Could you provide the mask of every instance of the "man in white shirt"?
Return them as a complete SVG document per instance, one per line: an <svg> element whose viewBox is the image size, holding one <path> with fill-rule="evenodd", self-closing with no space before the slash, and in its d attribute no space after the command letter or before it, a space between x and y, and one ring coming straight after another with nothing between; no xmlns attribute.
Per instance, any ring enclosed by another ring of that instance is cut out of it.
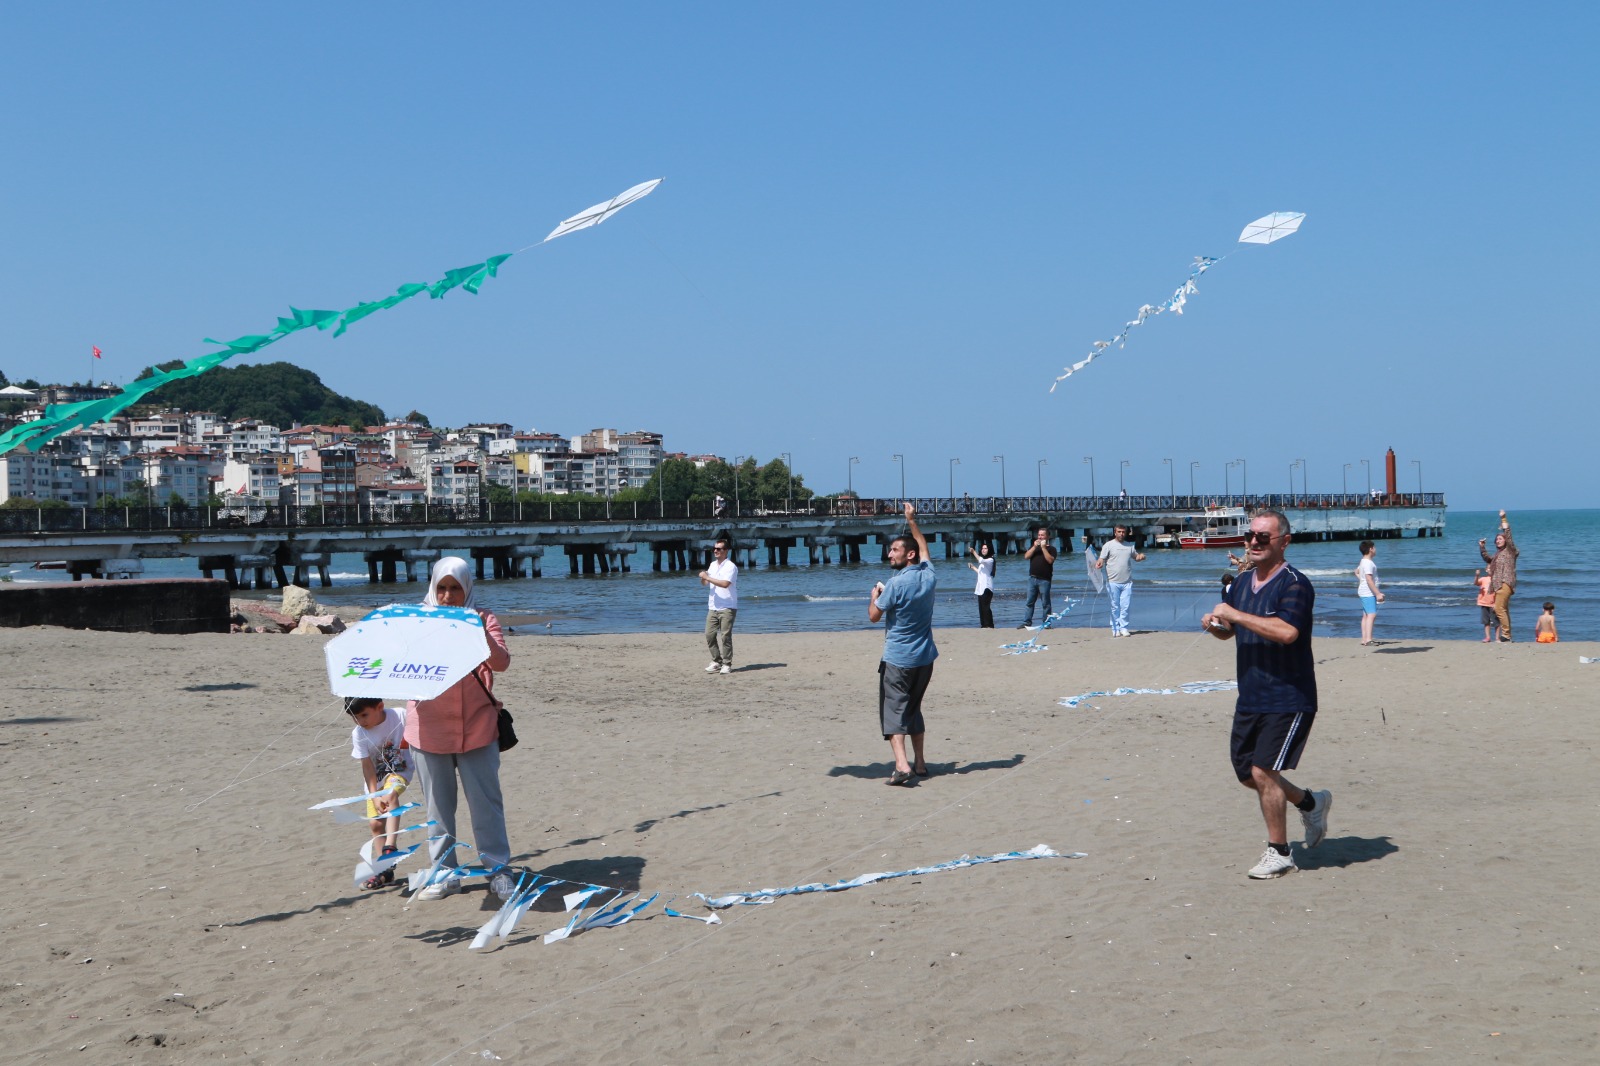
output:
<svg viewBox="0 0 1600 1066"><path fill-rule="evenodd" d="M1146 556L1138 551L1127 539L1129 531L1127 526L1119 525L1114 528L1114 539L1105 545L1095 566L1106 571L1107 589L1111 605L1111 628L1113 637L1129 636L1128 612L1131 601L1132 583L1131 563L1145 560Z"/></svg>
<svg viewBox="0 0 1600 1066"><path fill-rule="evenodd" d="M730 559L730 541L725 537L716 539L713 549L713 561L707 569L700 572L699 579L709 590L705 637L713 660L706 668L707 673L731 674L732 668L732 632L737 609L737 588L738 568Z"/></svg>

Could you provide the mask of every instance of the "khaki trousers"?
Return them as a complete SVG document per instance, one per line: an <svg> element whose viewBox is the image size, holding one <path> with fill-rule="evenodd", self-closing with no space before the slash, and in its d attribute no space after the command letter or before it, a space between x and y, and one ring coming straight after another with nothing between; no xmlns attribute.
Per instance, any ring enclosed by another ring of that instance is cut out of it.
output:
<svg viewBox="0 0 1600 1066"><path fill-rule="evenodd" d="M1514 593L1514 588L1509 585L1503 585L1496 591L1494 610L1501 632L1500 640L1509 641L1513 638L1509 612L1509 601Z"/></svg>

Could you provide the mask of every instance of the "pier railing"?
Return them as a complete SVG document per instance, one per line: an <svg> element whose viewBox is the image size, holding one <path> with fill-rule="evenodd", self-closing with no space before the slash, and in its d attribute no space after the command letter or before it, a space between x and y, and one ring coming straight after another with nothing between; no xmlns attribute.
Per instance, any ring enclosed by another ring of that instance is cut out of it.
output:
<svg viewBox="0 0 1600 1066"><path fill-rule="evenodd" d="M735 521L804 518L873 517L900 513L903 499L825 498L806 500L766 500L661 502L651 501L575 500L447 505L438 503L235 507L207 506L0 508L0 533L49 533L237 529L263 530L438 526L518 525L616 521L697 521L710 527ZM1172 495L912 498L919 514L945 516L1036 516L1045 521L1056 514L1113 516L1118 512L1170 514L1174 522L1210 507L1352 510L1375 508L1441 508L1446 505L1443 493L1358 494Z"/></svg>

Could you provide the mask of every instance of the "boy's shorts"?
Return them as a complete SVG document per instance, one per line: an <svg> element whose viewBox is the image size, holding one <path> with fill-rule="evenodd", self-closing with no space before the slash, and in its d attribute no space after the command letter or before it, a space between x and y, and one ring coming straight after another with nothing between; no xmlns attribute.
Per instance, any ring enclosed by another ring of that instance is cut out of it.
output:
<svg viewBox="0 0 1600 1066"><path fill-rule="evenodd" d="M408 783L402 775L392 773L386 775L380 787L391 791L392 796L397 797L405 791ZM375 800L370 799L366 801L366 817L374 819L387 816L378 810Z"/></svg>
<svg viewBox="0 0 1600 1066"><path fill-rule="evenodd" d="M1480 611L1481 625L1490 626L1497 624L1497 619L1493 606L1480 606Z"/></svg>

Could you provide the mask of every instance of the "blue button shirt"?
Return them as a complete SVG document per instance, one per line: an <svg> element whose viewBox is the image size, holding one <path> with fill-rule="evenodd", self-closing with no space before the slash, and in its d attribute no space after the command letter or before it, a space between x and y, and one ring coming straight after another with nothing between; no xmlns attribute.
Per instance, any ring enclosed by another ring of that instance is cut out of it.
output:
<svg viewBox="0 0 1600 1066"><path fill-rule="evenodd" d="M931 632L936 583L936 575L930 562L923 560L906 566L893 575L877 599L878 606L884 615L886 628L883 660L893 665L907 669L930 664L939 656Z"/></svg>

